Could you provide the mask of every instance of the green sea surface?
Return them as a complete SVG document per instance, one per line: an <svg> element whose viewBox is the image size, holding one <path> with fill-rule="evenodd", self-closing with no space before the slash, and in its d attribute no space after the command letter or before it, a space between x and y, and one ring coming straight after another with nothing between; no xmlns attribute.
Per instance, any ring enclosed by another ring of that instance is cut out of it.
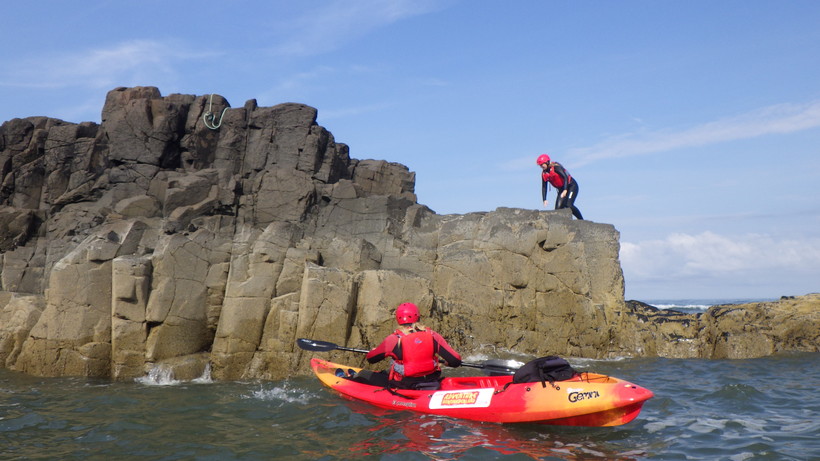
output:
<svg viewBox="0 0 820 461"><path fill-rule="evenodd" d="M124 383L74 378L38 378L0 369L0 459L72 459L95 460L122 459L174 460L326 460L359 459L406 460L447 459L477 460L516 459L584 460L588 459L639 460L805 460L820 459L820 353L795 353L750 360L704 360L649 358L601 361L569 359L576 368L610 374L647 387L655 393L636 420L623 426L604 428L565 427L533 424L498 425L384 410L343 399L309 376L280 381L214 382L205 377L193 382L178 382L163 376L151 376Z"/></svg>

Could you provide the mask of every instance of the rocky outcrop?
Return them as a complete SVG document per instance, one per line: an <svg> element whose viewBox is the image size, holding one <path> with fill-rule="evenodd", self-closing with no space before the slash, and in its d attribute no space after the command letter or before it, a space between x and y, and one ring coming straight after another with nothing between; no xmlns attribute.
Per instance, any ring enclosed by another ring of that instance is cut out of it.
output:
<svg viewBox="0 0 820 461"><path fill-rule="evenodd" d="M628 301L626 315L637 322L633 347L638 354L668 357L730 359L762 357L785 351L797 351L814 352L820 351L820 292L799 297L785 296L775 302L769 302L713 306L704 313L692 314L663 310L635 301Z"/></svg>
<svg viewBox="0 0 820 461"><path fill-rule="evenodd" d="M650 309L624 303L622 274L618 259L618 233L611 225L575 220L565 210L545 212L506 208L462 215L439 215L416 201L415 176L405 166L380 160L357 160L316 121L316 109L296 103L259 108L254 100L234 109L220 96L161 95L155 87L118 88L108 93L101 122L75 124L40 116L10 120L0 130L0 364L36 376L76 375L129 379L164 366L181 378L195 376L209 366L215 379L279 378L307 370L307 353L294 347L296 337L309 337L364 348L373 346L393 329L393 308L407 300L419 304L426 322L446 335L454 346L465 352L495 355L509 351L533 355L556 354L591 357L650 354L686 356L739 356L791 348L817 350L817 338L787 344L778 334L794 334L783 328L772 333L771 348L745 348L733 339L755 333L727 320L743 317L733 311L672 324ZM689 349L680 330L694 334L703 345ZM219 128L205 121L210 113L223 114ZM361 354L339 358L360 362Z"/></svg>

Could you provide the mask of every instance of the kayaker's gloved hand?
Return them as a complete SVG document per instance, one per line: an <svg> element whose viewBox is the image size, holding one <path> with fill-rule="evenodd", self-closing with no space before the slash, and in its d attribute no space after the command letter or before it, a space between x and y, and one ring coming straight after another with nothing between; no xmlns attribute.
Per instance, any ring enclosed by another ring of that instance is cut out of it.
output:
<svg viewBox="0 0 820 461"><path fill-rule="evenodd" d="M462 362L463 361L459 358L454 360L453 363L449 363L448 361L447 365L454 368L461 366Z"/></svg>

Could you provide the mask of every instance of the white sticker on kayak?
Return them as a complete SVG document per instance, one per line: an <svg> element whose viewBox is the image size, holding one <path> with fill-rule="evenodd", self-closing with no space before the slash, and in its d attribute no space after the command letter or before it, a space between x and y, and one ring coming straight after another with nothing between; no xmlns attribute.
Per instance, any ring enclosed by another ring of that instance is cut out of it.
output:
<svg viewBox="0 0 820 461"><path fill-rule="evenodd" d="M494 389L490 388L477 389L460 391L438 391L433 394L429 406L430 409L462 408L480 408L489 407L494 393Z"/></svg>

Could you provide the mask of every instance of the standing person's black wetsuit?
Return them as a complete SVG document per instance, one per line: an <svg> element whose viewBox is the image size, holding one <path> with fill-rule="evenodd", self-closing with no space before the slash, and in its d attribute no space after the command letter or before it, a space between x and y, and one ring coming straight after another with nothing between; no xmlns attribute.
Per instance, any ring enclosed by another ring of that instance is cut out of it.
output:
<svg viewBox="0 0 820 461"><path fill-rule="evenodd" d="M563 166L556 162L552 162L547 154L543 154L536 159L538 164L542 169L542 200L547 207L547 192L550 184L556 189L557 195L555 205L555 209L570 208L574 216L578 219L583 219L581 212L574 204L579 189L577 181L565 170Z"/></svg>

